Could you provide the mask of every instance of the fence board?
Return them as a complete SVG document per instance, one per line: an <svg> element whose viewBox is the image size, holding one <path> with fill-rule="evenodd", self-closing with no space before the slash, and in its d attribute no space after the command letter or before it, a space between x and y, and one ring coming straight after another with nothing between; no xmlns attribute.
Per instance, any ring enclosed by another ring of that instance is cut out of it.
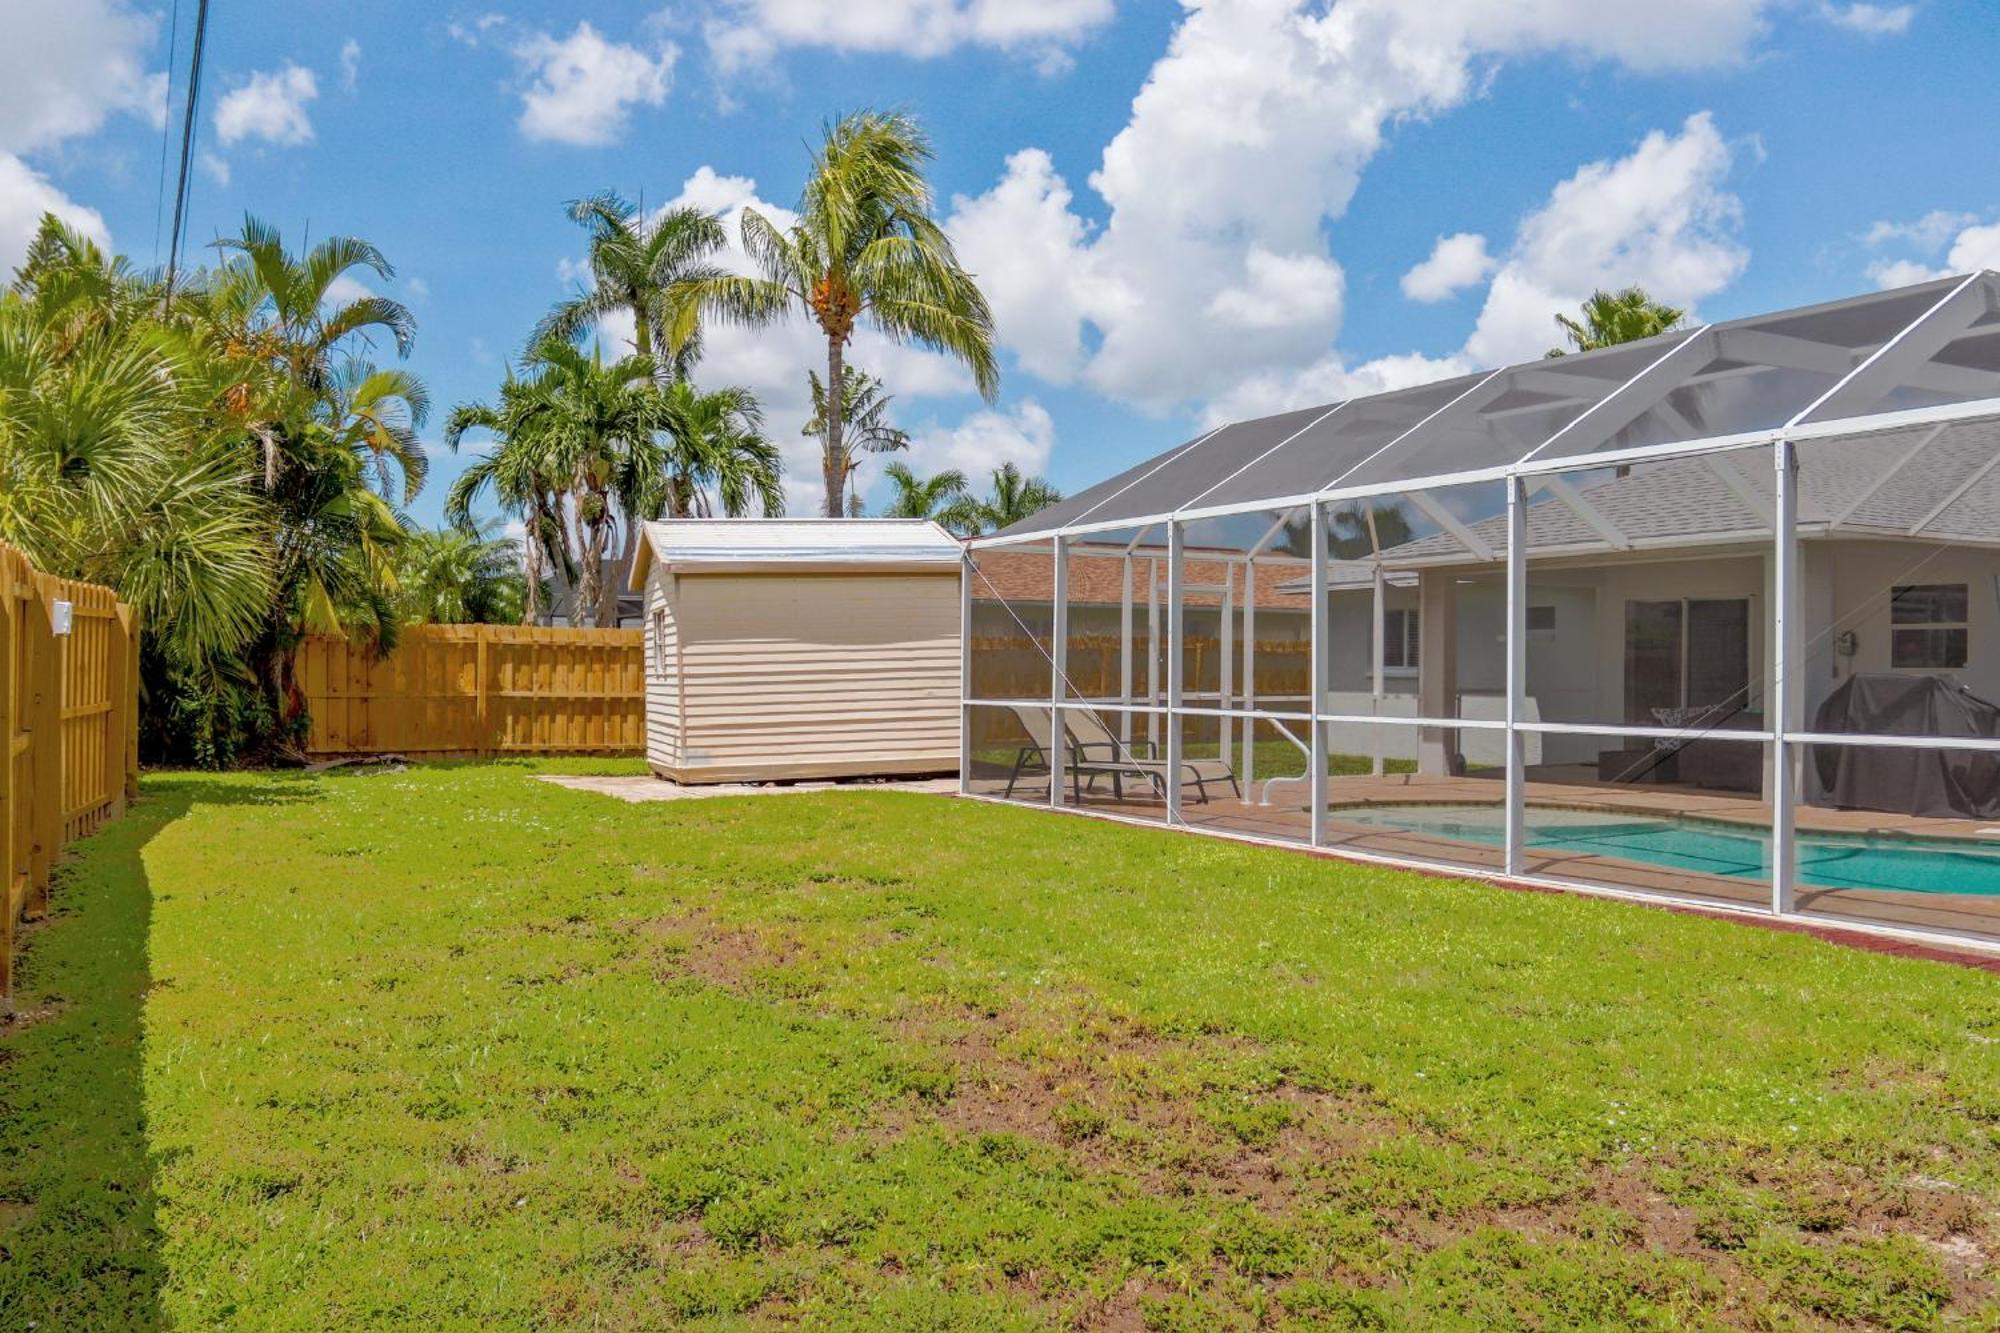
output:
<svg viewBox="0 0 2000 1333"><path fill-rule="evenodd" d="M317 758L395 753L412 758L472 758L506 754L638 755L644 747L643 632L497 625L412 626L388 658L376 658L369 646L329 637L310 638L301 648L296 675L310 717L307 752Z"/></svg>
<svg viewBox="0 0 2000 1333"><path fill-rule="evenodd" d="M14 944L19 920L46 911L52 866L61 848L123 813L137 783L137 620L109 588L43 575L20 552L0 544L0 1008L11 1002ZM71 604L71 631L59 636L54 630L57 602Z"/></svg>

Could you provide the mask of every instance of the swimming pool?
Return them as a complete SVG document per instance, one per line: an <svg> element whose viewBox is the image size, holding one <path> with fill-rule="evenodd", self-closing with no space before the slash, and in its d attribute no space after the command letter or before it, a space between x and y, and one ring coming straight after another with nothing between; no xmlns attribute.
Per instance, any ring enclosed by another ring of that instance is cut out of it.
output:
<svg viewBox="0 0 2000 1333"><path fill-rule="evenodd" d="M1626 815L1582 810L1531 807L1526 813L1528 847L1599 855L1724 876L1768 879L1771 859L1769 831L1734 827L1716 822ZM1796 839L1799 883L1811 886L2000 896L2000 848L1942 840L1899 840L1801 832ZM1333 809L1329 817L1344 823L1492 845L1504 844L1504 812L1497 806L1405 805Z"/></svg>

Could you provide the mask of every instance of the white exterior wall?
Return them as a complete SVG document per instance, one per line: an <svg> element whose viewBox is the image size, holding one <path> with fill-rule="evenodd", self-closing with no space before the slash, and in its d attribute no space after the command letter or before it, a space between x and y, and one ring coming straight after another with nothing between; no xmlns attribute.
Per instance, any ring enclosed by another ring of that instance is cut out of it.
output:
<svg viewBox="0 0 2000 1333"><path fill-rule="evenodd" d="M1911 673L1947 675L1987 701L2000 703L2000 581L2000 551L1904 542L1802 542L1806 601L1806 722L1811 725L1818 708L1833 688L1854 674L1897 671L1891 664L1890 589L1899 584L1966 584L1968 596L1968 653L1964 670ZM1835 651L1834 640L1839 629L1854 632L1855 655L1845 658ZM1822 597L1831 608L1831 619L1814 611L1814 586L1825 585Z"/></svg>
<svg viewBox="0 0 2000 1333"><path fill-rule="evenodd" d="M644 607L647 755L648 765L656 773L669 776L679 767L681 756L681 729L680 648L676 602L676 579L655 563L647 576L644 592Z"/></svg>
<svg viewBox="0 0 2000 1333"><path fill-rule="evenodd" d="M680 748L672 776L681 781L724 781L956 771L958 765L960 715L959 572L951 566L936 573L681 573L674 581L681 670Z"/></svg>

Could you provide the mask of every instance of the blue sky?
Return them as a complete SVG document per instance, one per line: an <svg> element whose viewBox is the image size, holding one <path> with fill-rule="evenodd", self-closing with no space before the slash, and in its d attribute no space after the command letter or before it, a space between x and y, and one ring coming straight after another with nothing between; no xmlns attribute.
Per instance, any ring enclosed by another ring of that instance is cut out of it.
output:
<svg viewBox="0 0 2000 1333"><path fill-rule="evenodd" d="M535 319L570 287L582 246L563 201L610 187L652 205L683 198L726 212L791 204L821 119L861 105L908 107L934 134L940 211L995 304L1003 343L1003 392L990 407L941 359L862 337L852 356L887 380L920 470L1015 460L1075 490L1218 421L1536 354L1554 338L1552 316L1598 286L1637 281L1712 318L1825 299L1957 267L2000 266L2000 94L1991 78L2000 12L1972 3L1859 4L1813 0L1547 0L1502 6L1482 0L1210 0L1182 5L1126 0L754 0L713 4L476 5L214 1L189 231L196 249L255 211L296 243L339 231L376 241L398 269L379 289L412 305L421 329L411 361L439 407L489 395ZM121 0L0 0L11 38L0 58L0 264L11 265L41 208L64 210L143 265L159 257L161 98L175 11ZM798 329L715 335L699 379L757 388L791 460L791 503L811 510L818 482L799 430L813 339ZM432 522L458 461L444 455L413 512ZM196 0L178 4L183 63Z"/></svg>

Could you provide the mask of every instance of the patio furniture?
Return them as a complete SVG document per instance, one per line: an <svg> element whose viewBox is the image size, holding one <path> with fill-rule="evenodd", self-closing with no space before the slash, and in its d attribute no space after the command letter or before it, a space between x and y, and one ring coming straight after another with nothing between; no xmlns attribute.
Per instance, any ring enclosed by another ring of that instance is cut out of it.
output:
<svg viewBox="0 0 2000 1333"><path fill-rule="evenodd" d="M1076 802L1080 804L1086 791L1094 790L1097 779L1109 777L1115 798L1122 801L1124 781L1130 777L1148 783L1162 801L1166 799L1169 767L1152 741L1125 742L1112 735L1093 711L1083 707L1064 709L1067 768ZM1041 708L1012 707L1030 742L1019 747L1004 793L1010 797L1020 778L1048 775L1053 747L1048 713ZM1239 798L1242 790L1232 768L1221 759L1183 759L1180 768L1180 785L1194 784L1201 804L1210 801L1208 784L1225 782Z"/></svg>

